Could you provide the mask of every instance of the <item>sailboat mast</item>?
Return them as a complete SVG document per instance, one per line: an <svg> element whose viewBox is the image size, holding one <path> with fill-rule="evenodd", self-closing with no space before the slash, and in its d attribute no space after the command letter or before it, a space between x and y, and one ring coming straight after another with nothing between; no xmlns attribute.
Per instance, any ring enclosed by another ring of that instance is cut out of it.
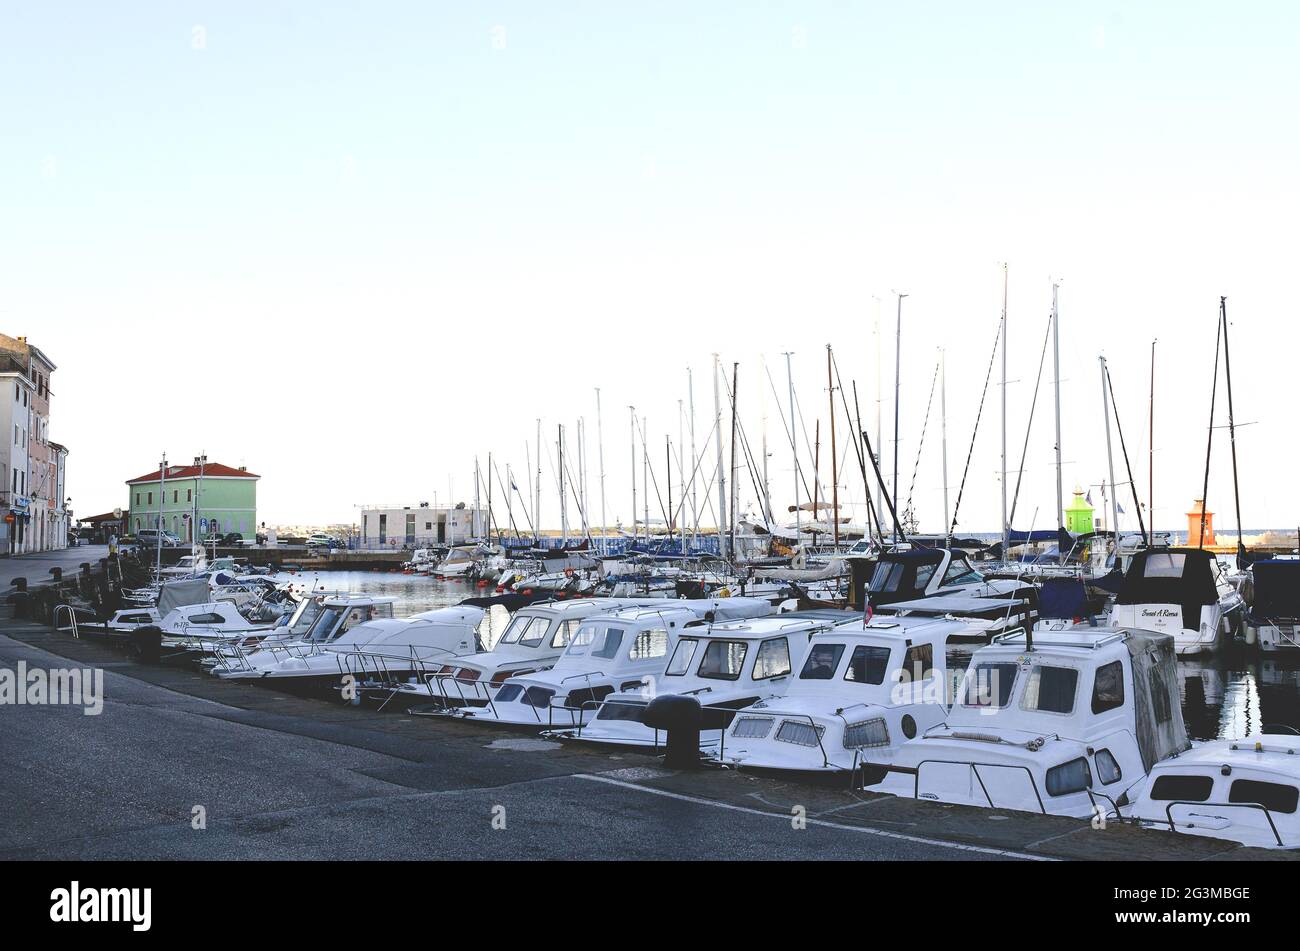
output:
<svg viewBox="0 0 1300 951"><path fill-rule="evenodd" d="M606 493L605 470L603 454L603 430L600 395L600 389L596 388L597 419L598 427L598 454L601 509L601 534L602 540L601 549L603 554L608 554L607 522L606 517Z"/></svg>
<svg viewBox="0 0 1300 951"><path fill-rule="evenodd" d="M736 504L737 480L735 476L736 466L735 459L736 451L738 362L733 362L733 378L731 390L731 436L730 451L731 501L730 518L728 522L730 537L729 549L734 560L736 554L735 549Z"/></svg>
<svg viewBox="0 0 1300 951"><path fill-rule="evenodd" d="M564 428L563 424L558 424L558 452L559 490L562 538L562 547L567 549L568 535L567 508L565 486L565 465Z"/></svg>
<svg viewBox="0 0 1300 951"><path fill-rule="evenodd" d="M942 474L943 488L945 541L949 539L951 531L949 500L948 469L948 448L946 422L946 350L941 350L941 379L940 386L941 408ZM1004 553L1005 551L1005 490L1003 499ZM1004 469L1005 467L1005 428L1004 430Z"/></svg>
<svg viewBox="0 0 1300 951"><path fill-rule="evenodd" d="M1056 458L1056 490L1058 541L1058 562L1064 564L1067 554L1062 548L1059 541L1064 525L1061 419L1060 392L1059 310L1058 305L1058 283L1052 283L1052 315L1054 362L1055 422L1056 444L1055 448Z"/></svg>
<svg viewBox="0 0 1300 951"><path fill-rule="evenodd" d="M882 411L883 404L882 389L883 381L882 358L883 346L881 332L881 322L882 302L879 297L875 297L874 332L876 347L876 440L873 456L875 463L874 467L878 481L878 497L883 501L886 496L881 466L883 462L882 451L883 442ZM883 546L883 535L880 540Z"/></svg>
<svg viewBox="0 0 1300 951"><path fill-rule="evenodd" d="M698 546L699 525L698 516L698 499L696 470L699 466L696 444L695 409L693 390L693 371L688 366L688 392L690 415L690 434L691 456L693 463L691 490L693 545Z"/></svg>
<svg viewBox="0 0 1300 951"><path fill-rule="evenodd" d="M635 409L634 405L629 405L630 419L631 454L630 458L631 462L630 470L631 474L632 502L631 516L633 532L633 545L638 539L637 519L636 462L636 420Z"/></svg>
<svg viewBox="0 0 1300 951"><path fill-rule="evenodd" d="M834 545L839 546L838 493L838 471L835 421L834 388L832 369L832 352L831 345L827 344L827 359L828 391L831 437L832 467L831 477L832 485L832 503L833 537Z"/></svg>
<svg viewBox="0 0 1300 951"><path fill-rule="evenodd" d="M534 486L534 529L536 542L540 547L540 529L541 525L540 516L541 483L542 479L541 454L541 421L539 417L536 422L536 474Z"/></svg>
<svg viewBox="0 0 1300 951"><path fill-rule="evenodd" d="M897 510L898 498L899 429L900 408L901 364L901 318L902 300L908 295L895 292L897 297L896 350L895 385L894 418L893 484L892 491L895 511ZM894 542L900 541L896 532Z"/></svg>
<svg viewBox="0 0 1300 951"><path fill-rule="evenodd" d="M1116 555L1118 556L1119 546L1118 517L1117 510L1118 503L1117 498L1118 494L1115 484L1111 429L1111 414L1107 381L1107 364L1105 356L1099 356L1099 361L1102 380L1103 411L1106 430L1106 437L1108 472L1111 489L1111 529L1114 534Z"/></svg>
<svg viewBox="0 0 1300 951"><path fill-rule="evenodd" d="M797 442L795 436L795 424L794 393L792 375L791 352L785 352L787 367L790 415L790 434L792 455L794 490L795 536L795 542L796 548L800 542L801 528L800 496L799 489L800 480L797 455Z"/></svg>
<svg viewBox="0 0 1300 951"><path fill-rule="evenodd" d="M678 403L679 441L678 464L678 476L682 515L685 515L686 489L685 485L684 456L685 447L684 436L684 411L683 402L679 398ZM684 517L681 524L681 550L684 557L687 553ZM674 513L673 522L678 521Z"/></svg>
<svg viewBox="0 0 1300 951"><path fill-rule="evenodd" d="M820 504L820 421L818 417L815 421L814 442L814 483L811 525L813 536L813 545L817 545L817 521Z"/></svg>
<svg viewBox="0 0 1300 951"><path fill-rule="evenodd" d="M1003 262L1004 278L1001 333L1002 339L1001 368L1002 379L1001 406L1001 469L1002 549L1004 556L1009 546L1009 531L1007 497L1007 378L1008 358L1007 335L1008 265ZM945 514L945 525L949 524Z"/></svg>
<svg viewBox="0 0 1300 951"><path fill-rule="evenodd" d="M1225 376L1227 391L1230 440L1233 471L1235 512L1237 525L1237 552L1238 568L1244 568L1244 546L1242 540L1242 526L1241 522L1237 459L1235 445L1235 426L1228 337L1228 323L1226 315L1226 297L1220 297L1220 317L1222 326Z"/></svg>
<svg viewBox="0 0 1300 951"><path fill-rule="evenodd" d="M723 466L723 453L721 421L721 407L718 381L719 367L719 355L713 353L713 384L715 408L716 449L718 480L718 500L719 504L718 529L719 554L723 557L727 556L725 530L727 523L726 492L726 476Z"/></svg>
<svg viewBox="0 0 1300 951"><path fill-rule="evenodd" d="M1149 410L1149 481L1148 504L1148 525L1147 546L1151 547L1153 543L1154 522L1153 469L1154 439L1154 382L1156 339L1153 339L1151 347L1151 360Z"/></svg>

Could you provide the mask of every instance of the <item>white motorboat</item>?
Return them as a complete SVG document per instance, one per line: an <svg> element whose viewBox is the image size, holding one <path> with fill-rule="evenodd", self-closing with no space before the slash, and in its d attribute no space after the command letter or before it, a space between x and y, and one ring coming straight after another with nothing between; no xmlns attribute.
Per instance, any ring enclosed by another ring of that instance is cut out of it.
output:
<svg viewBox="0 0 1300 951"><path fill-rule="evenodd" d="M804 772L837 772L878 767L891 761L900 744L945 721L949 696L945 648L950 637L963 636L969 623L981 627L988 622L926 617L876 617L863 624L860 615L857 620L814 635L804 664L781 698L760 701L738 712L719 749L719 761L734 766Z"/></svg>
<svg viewBox="0 0 1300 951"><path fill-rule="evenodd" d="M230 637L208 646L212 656L212 673L223 677L236 671L257 669L272 661L258 656L262 651L291 648L304 650L328 644L339 638L352 628L368 621L392 618L396 598L346 594L331 594L312 597L286 626L277 625L252 638Z"/></svg>
<svg viewBox="0 0 1300 951"><path fill-rule="evenodd" d="M463 706L446 710L416 709L411 712L458 717L464 721L543 729L580 725L590 720L601 700L617 690L633 690L648 686L662 672L668 656L683 631L710 623L705 618L755 616L771 613L772 607L766 600L738 599L666 602L672 606L625 607L583 619L560 658L549 669L507 678L482 707Z"/></svg>
<svg viewBox="0 0 1300 951"><path fill-rule="evenodd" d="M1069 630L1009 633L975 652L945 722L902 744L883 781L873 789L895 795L950 803L1081 817L1117 814L1154 764L1190 747L1183 720L1172 639L1139 631L1078 627Z"/></svg>
<svg viewBox="0 0 1300 951"><path fill-rule="evenodd" d="M348 627L329 639L259 645L257 650L240 655L234 663L212 669L215 675L225 680L290 681L325 686L338 685L348 677L355 688L368 678L409 676L431 663L474 652L478 645L477 630L486 613L482 608L461 606L436 609L400 619L389 617L363 621ZM325 621L330 610L328 606L319 621Z"/></svg>
<svg viewBox="0 0 1300 951"><path fill-rule="evenodd" d="M1127 814L1144 826L1229 840L1264 849L1300 849L1300 736L1268 734L1237 740L1218 740L1197 744L1190 750L1155 764Z"/></svg>
<svg viewBox="0 0 1300 951"><path fill-rule="evenodd" d="M738 710L752 707L761 702L779 704L792 681L793 670L803 668L812 636L846 625L861 626L861 614L838 611L815 611L714 624L681 632L661 676L650 683L608 695L588 723L550 733L558 738L626 746L659 747L666 739L665 733L646 724L645 715L652 700L667 695L695 698L700 708L700 744L703 749L719 747ZM786 733L817 745L819 737L813 725L794 717Z"/></svg>
<svg viewBox="0 0 1300 951"><path fill-rule="evenodd" d="M1230 636L1243 619L1245 606L1244 598L1228 580L1222 566L1211 552L1193 548L1152 548L1135 553L1125 574L1123 584L1110 613L1109 622L1112 626L1172 635L1176 652L1181 655L1215 651L1220 647L1225 636Z"/></svg>

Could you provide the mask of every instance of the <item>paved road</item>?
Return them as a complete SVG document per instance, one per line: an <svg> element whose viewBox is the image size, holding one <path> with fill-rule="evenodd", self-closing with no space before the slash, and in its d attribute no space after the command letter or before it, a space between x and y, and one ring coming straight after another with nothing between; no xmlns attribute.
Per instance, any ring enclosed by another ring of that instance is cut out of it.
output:
<svg viewBox="0 0 1300 951"><path fill-rule="evenodd" d="M0 557L0 586L8 587L14 578L26 577L31 584L50 580L49 569L61 566L66 576L80 569L80 564L89 562L94 565L108 554L108 547L104 545L84 545L76 547L55 551Z"/></svg>

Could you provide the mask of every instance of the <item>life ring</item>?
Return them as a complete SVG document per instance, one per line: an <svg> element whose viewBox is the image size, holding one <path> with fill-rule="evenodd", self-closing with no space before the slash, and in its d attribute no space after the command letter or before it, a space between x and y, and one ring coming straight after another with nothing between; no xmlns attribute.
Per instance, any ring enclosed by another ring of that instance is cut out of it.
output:
<svg viewBox="0 0 1300 951"><path fill-rule="evenodd" d="M573 577L576 571L571 567L567 567L564 571L565 576L569 578Z"/></svg>

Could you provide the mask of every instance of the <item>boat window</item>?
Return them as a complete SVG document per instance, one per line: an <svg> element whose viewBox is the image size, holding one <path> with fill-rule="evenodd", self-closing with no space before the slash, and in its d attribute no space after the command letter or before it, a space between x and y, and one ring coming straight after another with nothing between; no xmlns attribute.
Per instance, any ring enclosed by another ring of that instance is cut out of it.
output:
<svg viewBox="0 0 1300 951"><path fill-rule="evenodd" d="M891 652L889 648L876 646L856 646L852 654L843 679L849 681L869 685L878 685L883 682Z"/></svg>
<svg viewBox="0 0 1300 951"><path fill-rule="evenodd" d="M1064 714L1072 713L1079 672L1073 668L1035 665L1030 674L1023 694L1021 706L1023 710Z"/></svg>
<svg viewBox="0 0 1300 951"><path fill-rule="evenodd" d="M883 718L875 718L870 720L846 725L843 742L845 749L857 749L886 746L889 744L889 735L886 723Z"/></svg>
<svg viewBox="0 0 1300 951"><path fill-rule="evenodd" d="M521 646L530 647L537 647L544 639L551 622L543 617L534 617L518 638Z"/></svg>
<svg viewBox="0 0 1300 951"><path fill-rule="evenodd" d="M639 632L634 639L628 657L632 661L653 659L666 656L668 644L668 637L666 629L653 629Z"/></svg>
<svg viewBox="0 0 1300 951"><path fill-rule="evenodd" d="M889 593L898 590L904 568L903 564L898 562L883 561L878 564L871 580L869 588L872 593Z"/></svg>
<svg viewBox="0 0 1300 951"><path fill-rule="evenodd" d="M948 585L976 583L982 580L982 576L971 567L965 556L954 556L943 578L943 584Z"/></svg>
<svg viewBox="0 0 1300 951"><path fill-rule="evenodd" d="M1014 663L981 663L968 672L963 684L962 705L967 706L1004 708L1008 705L1019 667Z"/></svg>
<svg viewBox="0 0 1300 951"><path fill-rule="evenodd" d="M1212 776L1176 774L1165 774L1157 777L1151 787L1149 795L1152 800L1166 801L1205 802L1210 798L1214 782Z"/></svg>
<svg viewBox="0 0 1300 951"><path fill-rule="evenodd" d="M809 723L795 720L784 720L776 733L776 740L808 747L818 746L825 727L820 725L815 726Z"/></svg>
<svg viewBox="0 0 1300 951"><path fill-rule="evenodd" d="M506 684L499 689L493 701L503 703L515 700L524 689L522 685L518 684Z"/></svg>
<svg viewBox="0 0 1300 951"><path fill-rule="evenodd" d="M317 600L311 600L304 605L301 612L290 628L290 634L302 634L309 631L323 609L322 603Z"/></svg>
<svg viewBox="0 0 1300 951"><path fill-rule="evenodd" d="M623 639L624 633L623 629L606 628L603 633L603 637L597 637L593 643L591 656L610 660L616 656Z"/></svg>
<svg viewBox="0 0 1300 951"><path fill-rule="evenodd" d="M787 638L782 637L765 640L761 643L758 649L752 676L754 680L768 679L789 674L792 668Z"/></svg>
<svg viewBox="0 0 1300 951"><path fill-rule="evenodd" d="M223 623L224 619L220 614L208 612L189 616L186 620L192 624L218 624Z"/></svg>
<svg viewBox="0 0 1300 951"><path fill-rule="evenodd" d="M748 643L741 641L715 641L707 642L697 673L701 678L728 680L738 680L743 669Z"/></svg>
<svg viewBox="0 0 1300 951"><path fill-rule="evenodd" d="M566 656L579 656L585 654L592 643L599 628L596 624L582 624L566 649Z"/></svg>
<svg viewBox="0 0 1300 951"><path fill-rule="evenodd" d="M911 646L907 651L904 660L902 674L902 679L904 683L926 679L933 674L933 644L925 643Z"/></svg>
<svg viewBox="0 0 1300 951"><path fill-rule="evenodd" d="M1157 724L1168 723L1172 717L1172 710L1169 696L1167 692L1158 667L1152 666L1149 670L1149 682L1154 716Z"/></svg>
<svg viewBox="0 0 1300 951"><path fill-rule="evenodd" d="M1263 806L1270 811L1288 814L1295 813L1300 796L1300 789L1288 784L1239 779L1232 782L1229 794L1229 803L1255 803Z"/></svg>
<svg viewBox="0 0 1300 951"><path fill-rule="evenodd" d="M338 607L324 607L316 619L305 639L315 642L320 642L326 640L345 612L346 608Z"/></svg>
<svg viewBox="0 0 1300 951"><path fill-rule="evenodd" d="M1147 555L1143 571L1143 578L1182 578L1185 564L1186 554L1161 552L1154 552Z"/></svg>
<svg viewBox="0 0 1300 951"><path fill-rule="evenodd" d="M1058 796L1084 791L1091 786L1091 773L1086 759L1081 757L1048 770L1046 777L1046 788L1049 795Z"/></svg>
<svg viewBox="0 0 1300 951"><path fill-rule="evenodd" d="M387 602L367 607L365 620L378 619L391 619L393 616L393 606L391 602Z"/></svg>
<svg viewBox="0 0 1300 951"><path fill-rule="evenodd" d="M1123 666L1119 660L1100 667L1095 675L1091 706L1092 713L1099 714L1122 706L1124 702L1124 685Z"/></svg>
<svg viewBox="0 0 1300 951"><path fill-rule="evenodd" d="M551 638L550 643L550 648L564 648L572 638L573 634L581 623L575 619L571 619L562 622L556 628Z"/></svg>
<svg viewBox="0 0 1300 951"><path fill-rule="evenodd" d="M833 677L845 648L845 644L814 644L810 650L800 675L800 679L819 680L829 680Z"/></svg>
<svg viewBox="0 0 1300 951"><path fill-rule="evenodd" d="M679 641L671 659L665 671L665 676L679 676L685 674L689 668L699 643L696 639L687 638Z"/></svg>
<svg viewBox="0 0 1300 951"><path fill-rule="evenodd" d="M914 587L917 590L925 590L928 586L937 568L937 565L929 564L918 566Z"/></svg>
<svg viewBox="0 0 1300 951"><path fill-rule="evenodd" d="M512 644L518 641L529 624L534 618L523 615L517 615L511 619L506 629L499 639L498 643L505 644Z"/></svg>
<svg viewBox="0 0 1300 951"><path fill-rule="evenodd" d="M1105 748L1097 751L1094 758L1099 778L1104 786L1119 781L1122 777L1122 771L1117 761L1111 752Z"/></svg>

